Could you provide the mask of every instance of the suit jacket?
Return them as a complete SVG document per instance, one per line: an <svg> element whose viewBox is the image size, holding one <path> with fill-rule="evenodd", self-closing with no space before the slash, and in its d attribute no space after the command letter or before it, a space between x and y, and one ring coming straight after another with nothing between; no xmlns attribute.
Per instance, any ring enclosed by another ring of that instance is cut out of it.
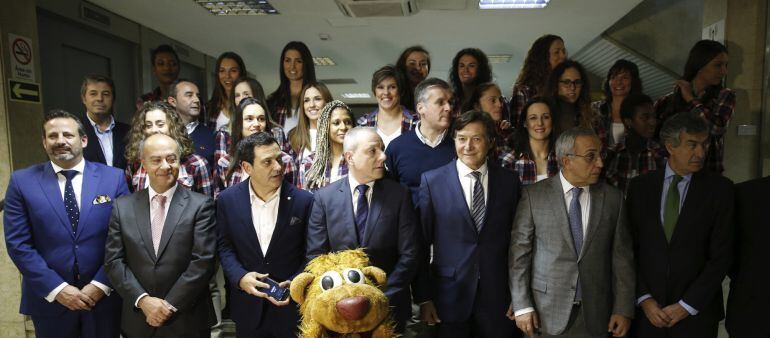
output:
<svg viewBox="0 0 770 338"><path fill-rule="evenodd" d="M476 302L489 310L485 313L504 315L511 302L508 284L508 257L504 253L510 248L510 238L515 210L512 206L518 202L519 182L515 174L490 163L488 167L488 185L485 221L479 233L476 228L462 190L455 161L423 174L419 192L419 208L421 216L423 247L433 246L433 261L429 269L419 269L418 286L414 289L416 304L432 299L442 321L449 322L465 321L469 318ZM429 257L426 250L422 256L423 266L428 266ZM483 299L476 299L477 293L488 297ZM484 289L485 293L478 293L477 289Z"/></svg>
<svg viewBox="0 0 770 338"><path fill-rule="evenodd" d="M115 120L115 125L112 130L113 146L113 167L126 170L127 162L125 155L125 148L128 140L128 136L131 127L127 124ZM83 155L86 160L99 163L106 164L106 160L95 131L88 117L85 114L80 117L89 141L89 146L83 149Z"/></svg>
<svg viewBox="0 0 770 338"><path fill-rule="evenodd" d="M250 271L269 274L270 278L278 282L290 280L304 269L307 223L312 206L312 194L297 188L287 182L283 182L281 188L277 222L266 254L264 255L256 234L252 218L249 190L250 181L246 180L222 192L217 201L218 248L224 273L231 286L229 295L232 318L238 325L248 327L247 333L258 327L262 320L263 309L273 305L261 298L255 297L240 290L239 283L241 278ZM287 310L296 311L295 306L286 306ZM296 327L296 322L289 324Z"/></svg>
<svg viewBox="0 0 770 338"><path fill-rule="evenodd" d="M213 310L208 285L215 268L216 235L215 230L215 209L211 198L178 186L168 206L168 210L157 255L153 247L151 229L149 191L145 189L117 200L112 211L105 258L106 271L115 288L124 299L121 325L124 336L128 338L157 336L162 337L197 337L199 332L209 330L208 314ZM156 329L148 325L142 311L134 305L138 297L144 293L164 299L179 310L164 325Z"/></svg>
<svg viewBox="0 0 770 338"><path fill-rule="evenodd" d="M49 303L44 299L51 291L64 282L81 288L93 280L112 288L103 268L105 241L111 211L117 198L129 193L121 170L86 161L84 169L81 194L80 217L77 230L74 234L65 208L57 176L50 162L39 164L14 172L11 176L5 199L4 230L8 254L22 274L22 290L20 308L22 314L37 316L55 316L63 314L67 309L56 301ZM113 293L99 302L120 302L119 297ZM80 276L79 280L74 273L76 264Z"/></svg>
<svg viewBox="0 0 770 338"><path fill-rule="evenodd" d="M632 244L621 191L601 181L590 186L590 214L581 253L576 254L569 223L567 210L559 174L545 180L523 188L513 227L509 263L514 312L533 306L539 315L542 331L551 335L561 334L567 327L575 296L578 277L581 283L584 316L588 331L595 335L606 334L610 315L617 314L632 318L634 314L635 271Z"/></svg>
<svg viewBox="0 0 770 338"><path fill-rule="evenodd" d="M417 238L417 227L416 218L409 191L394 181L386 179L375 180L366 225L366 231L362 240L358 239L353 210L352 197L348 178L345 177L317 191L314 195L314 202L308 226L307 251L308 260L325 253L363 247L373 265L383 269L387 274L387 284L385 292L389 299L390 305L396 307L395 318L400 321L406 320L411 314L409 285L417 271L419 250Z"/></svg>
<svg viewBox="0 0 770 338"><path fill-rule="evenodd" d="M660 217L661 200L664 176L664 169L634 178L629 185L627 201L630 222L634 238L634 246L637 259L637 298L649 293L662 307L682 301L700 312L695 316L689 316L669 330L655 328L641 311L634 322L638 337L657 337L666 334L670 337L708 337L716 333L715 324L724 317L722 291L721 286L732 260L733 186L727 178L702 171L693 174L670 243L666 239Z"/></svg>
<svg viewBox="0 0 770 338"><path fill-rule="evenodd" d="M770 256L770 224L765 213L770 205L766 196L770 190L770 176L735 185L735 215L736 219L735 244L735 259L729 274L731 280L727 308L726 328L732 337L770 337L770 323L767 319L768 304L770 304L770 292L767 287L770 283L770 271L767 263Z"/></svg>

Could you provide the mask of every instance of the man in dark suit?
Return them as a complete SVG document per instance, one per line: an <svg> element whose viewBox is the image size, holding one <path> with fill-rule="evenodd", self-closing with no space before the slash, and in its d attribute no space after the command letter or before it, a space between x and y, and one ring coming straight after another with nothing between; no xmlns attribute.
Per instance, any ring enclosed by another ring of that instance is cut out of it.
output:
<svg viewBox="0 0 770 338"><path fill-rule="evenodd" d="M215 131L201 123L200 123L202 106L198 87L194 82L184 79L178 79L171 84L167 102L174 107L185 125L188 134L193 142L194 153L206 159L210 173L215 165L214 159L215 143Z"/></svg>
<svg viewBox="0 0 770 338"><path fill-rule="evenodd" d="M106 246L105 267L110 280L123 298L122 333L125 338L144 337L208 337L210 324L208 320L212 306L207 285L214 271L216 244L214 203L211 198L180 187L176 184L179 171L180 150L176 141L164 134L153 134L145 140L142 148L141 161L149 176L149 188L117 200L113 209Z"/></svg>
<svg viewBox="0 0 770 338"><path fill-rule="evenodd" d="M236 337L270 337L279 338L296 336L298 317L296 305L290 303L290 299L278 300L268 296L264 289L269 287L265 281L266 277L280 283L281 287L288 288L291 279L304 269L307 223L312 205L312 194L297 188L283 180L282 152L277 141L270 133L261 132L251 135L238 144L238 155L245 173L250 174L248 179L222 192L217 199L218 248L224 272L230 284L230 306L232 317L236 324Z"/></svg>
<svg viewBox="0 0 770 338"><path fill-rule="evenodd" d="M81 120L88 138L93 146L84 148L83 157L88 161L104 164L125 170L127 163L124 153L130 126L124 123L115 120L112 111L114 100L114 84L111 78L98 75L89 75L84 78L81 87L81 99L86 111Z"/></svg>
<svg viewBox="0 0 770 338"><path fill-rule="evenodd" d="M433 261L429 264L427 251L423 253L424 266L430 266L430 270L420 270L421 277L414 291L415 301L421 305L421 318L429 324L438 324L438 337L492 337L509 338L520 335L512 320L511 301L508 283L508 262L505 253L510 247L511 228L518 199L519 183L516 175L487 160L494 146L495 123L487 112L471 111L461 115L455 122L454 141L457 160L422 174L418 204L422 220L423 247L433 246Z"/></svg>
<svg viewBox="0 0 770 338"><path fill-rule="evenodd" d="M128 194L128 189L122 170L83 160L82 150L89 142L79 118L63 111L53 111L45 116L43 144L50 161L17 171L12 174L5 197L4 231L8 254L22 274L22 289L20 313L32 316L36 337L76 337L95 338L119 336L120 298L114 291L103 269L105 240L113 201L120 196Z"/></svg>
<svg viewBox="0 0 770 338"><path fill-rule="evenodd" d="M419 253L416 218L409 191L394 181L383 179L385 157L382 140L372 127L357 127L347 132L343 145L345 159L349 167L349 177L337 181L317 191L314 195L314 203L308 227L307 258L311 259L321 254L348 249L363 248L370 258L372 265L382 268L387 274L388 279L385 292L389 299L399 332L403 330L405 322L411 314L410 290L409 285L417 271Z"/></svg>
<svg viewBox="0 0 770 338"><path fill-rule="evenodd" d="M709 125L700 117L690 113L681 113L669 118L660 130L661 140L670 154L665 169L640 176L631 181L627 197L629 219L634 237L635 254L637 259L637 314L634 325L637 337L717 337L718 323L725 316L721 284L732 262L733 214L734 199L732 182L722 176L702 170L709 143Z"/></svg>
<svg viewBox="0 0 770 338"><path fill-rule="evenodd" d="M770 256L770 227L767 218L767 212L769 205L767 195L770 190L770 176L764 178L748 181L735 186L735 193L736 201L735 205L736 225L735 249L736 256L730 272L730 293L728 298L727 309L726 327L731 337L752 338L765 338L770 337L770 322L767 317L768 310L767 306L770 302L770 292L767 287L770 283L770 269L768 269Z"/></svg>

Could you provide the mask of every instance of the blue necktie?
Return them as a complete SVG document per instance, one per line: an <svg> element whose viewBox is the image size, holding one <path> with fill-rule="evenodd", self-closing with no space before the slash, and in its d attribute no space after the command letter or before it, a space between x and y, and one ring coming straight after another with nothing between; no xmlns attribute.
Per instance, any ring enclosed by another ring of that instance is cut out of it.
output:
<svg viewBox="0 0 770 338"><path fill-rule="evenodd" d="M484 224L485 216L485 202L484 191L483 186L481 180L481 173L477 171L470 172L474 178L474 183L472 191L471 212L476 228L479 234Z"/></svg>
<svg viewBox="0 0 770 338"><path fill-rule="evenodd" d="M358 233L359 243L363 245L364 234L366 229L366 223L368 215L368 204L366 196L366 193L369 187L369 186L365 184L361 184L356 187L358 194L357 206L356 210L355 221Z"/></svg>
<svg viewBox="0 0 770 338"><path fill-rule="evenodd" d="M582 213L579 198L583 190L582 188L574 187L570 190L572 197L568 213L571 232L577 256L579 257L582 249L583 243ZM582 301L582 292L579 277L576 287L575 301Z"/></svg>
<svg viewBox="0 0 770 338"><path fill-rule="evenodd" d="M73 187L72 183L72 179L79 173L74 170L63 170L59 172L66 178L66 181L64 195L64 200L65 208L67 212L69 220L71 224L73 233L75 233L77 230L79 219L79 209Z"/></svg>

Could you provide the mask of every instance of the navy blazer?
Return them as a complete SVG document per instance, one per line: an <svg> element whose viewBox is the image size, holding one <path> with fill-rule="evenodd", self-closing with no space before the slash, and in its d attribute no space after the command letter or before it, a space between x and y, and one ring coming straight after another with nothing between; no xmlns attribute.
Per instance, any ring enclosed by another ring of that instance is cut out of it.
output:
<svg viewBox="0 0 770 338"><path fill-rule="evenodd" d="M409 286L417 271L418 266L419 244L417 237L417 221L409 191L398 183L388 179L375 180L371 199L364 238L359 240L354 218L352 196L348 178L345 177L317 191L314 195L314 204L308 227L307 250L308 260L325 253L358 248L363 248L370 258L371 264L384 270L387 274L386 294L392 306L396 307L396 320L406 320L410 312L410 297Z"/></svg>
<svg viewBox="0 0 770 338"><path fill-rule="evenodd" d="M115 120L115 125L112 130L113 160L113 167L125 170L127 163L125 156L125 148L128 140L128 136L131 127L127 124ZM83 148L83 156L88 161L104 164L106 164L106 160L93 126L85 114L80 118L85 130L89 143L88 147Z"/></svg>
<svg viewBox="0 0 770 338"><path fill-rule="evenodd" d="M419 276L415 284L415 300L419 303L432 300L442 321L453 322L468 320L476 301L487 309L486 313L504 315L511 302L508 280L508 255L513 221L518 200L520 185L517 175L491 163L488 164L488 186L485 221L479 233L476 228L462 190L455 161L422 174L418 204L421 216L423 247L433 246L433 261L429 269L420 269ZM429 255L423 254L421 266L428 266ZM476 300L478 288L485 290L481 299Z"/></svg>
<svg viewBox="0 0 770 338"><path fill-rule="evenodd" d="M263 255L252 220L249 190L249 179L221 192L217 201L218 249L224 274L231 285L229 295L232 319L240 326L245 325L249 327L248 333L260 324L264 307L274 305L259 298L248 294L239 289L239 281L247 273L253 271L269 274L270 278L278 282L292 279L304 269L307 222L313 204L312 193L298 189L289 183L283 182L281 188L277 222L266 255Z"/></svg>
<svg viewBox="0 0 770 338"><path fill-rule="evenodd" d="M49 161L14 172L11 176L5 199L4 230L8 254L22 274L22 291L20 309L21 314L43 316L57 316L68 310L58 302L49 303L44 299L51 291L64 282L81 288L92 280L112 287L103 267L104 253L109 221L114 201L119 197L129 193L122 170L86 161L83 173L79 221L77 230L74 234L64 205L57 175ZM120 298L114 293L99 303L115 301L119 310ZM76 261L80 276L78 280L74 274Z"/></svg>

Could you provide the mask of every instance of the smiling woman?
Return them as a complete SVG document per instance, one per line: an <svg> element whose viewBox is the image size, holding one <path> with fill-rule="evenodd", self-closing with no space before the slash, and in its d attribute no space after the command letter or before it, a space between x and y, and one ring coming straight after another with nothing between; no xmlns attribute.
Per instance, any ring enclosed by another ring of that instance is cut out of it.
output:
<svg viewBox="0 0 770 338"><path fill-rule="evenodd" d="M319 118L318 127L318 141L316 151L309 156L303 159L300 168L298 187L307 190L314 191L331 183L343 177L348 174L348 166L343 156L343 142L347 131L353 128L353 115L349 107L341 101L335 100L325 105Z"/></svg>
<svg viewBox="0 0 770 338"><path fill-rule="evenodd" d="M215 88L207 105L208 125L215 130L218 130L229 123L234 107L231 106L229 96L233 89L234 83L237 79L247 73L245 65L241 57L237 54L233 52L225 52L220 55L216 62L215 69L216 73L215 78Z"/></svg>
<svg viewBox="0 0 770 338"><path fill-rule="evenodd" d="M388 65L376 70L372 76L372 90L377 100L378 108L358 119L357 124L360 126L365 126L376 127L377 132L381 137L386 148L391 141L402 134L414 128L420 117L402 105L400 100L401 98L402 87L404 82L400 74L394 66Z"/></svg>

